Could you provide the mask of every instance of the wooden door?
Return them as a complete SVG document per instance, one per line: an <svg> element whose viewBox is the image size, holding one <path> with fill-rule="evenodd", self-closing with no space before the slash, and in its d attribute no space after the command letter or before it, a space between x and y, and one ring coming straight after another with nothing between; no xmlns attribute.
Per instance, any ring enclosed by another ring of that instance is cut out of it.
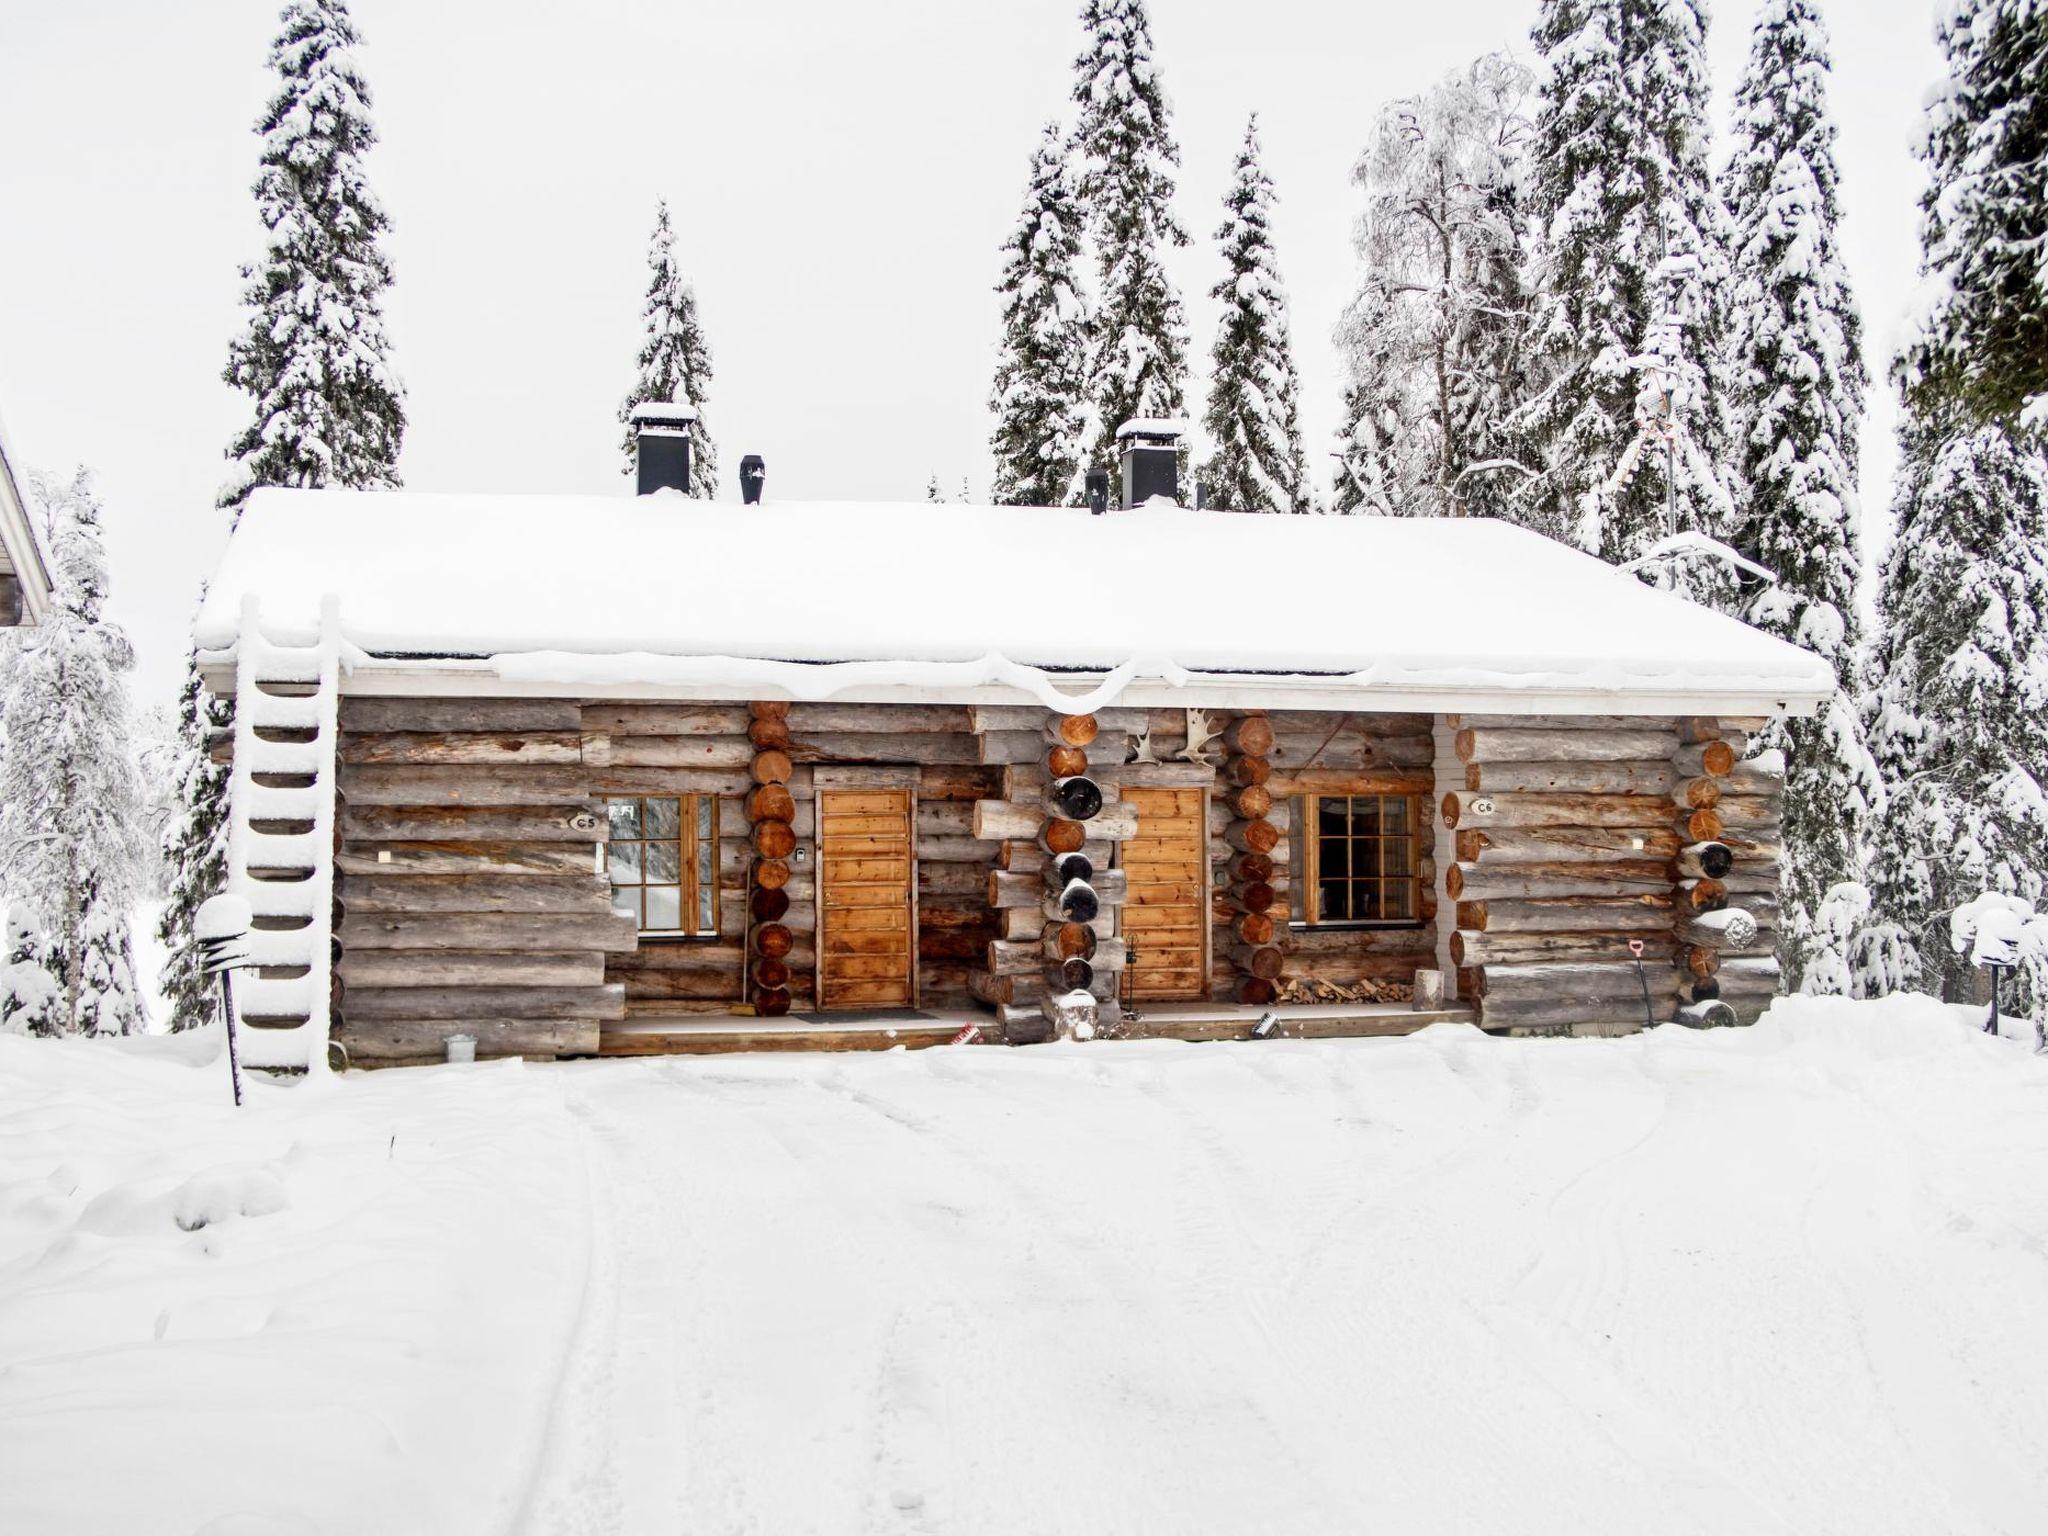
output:
<svg viewBox="0 0 2048 1536"><path fill-rule="evenodd" d="M1135 1000L1200 999L1208 994L1207 895L1207 790L1194 787L1125 787L1122 798L1138 811L1138 835L1122 845L1121 859L1127 882L1127 899L1121 916L1124 936L1135 957L1130 962L1130 996Z"/></svg>
<svg viewBox="0 0 2048 1536"><path fill-rule="evenodd" d="M912 790L906 789L819 790L817 800L819 912L818 995L820 1009L915 1005L915 933Z"/></svg>

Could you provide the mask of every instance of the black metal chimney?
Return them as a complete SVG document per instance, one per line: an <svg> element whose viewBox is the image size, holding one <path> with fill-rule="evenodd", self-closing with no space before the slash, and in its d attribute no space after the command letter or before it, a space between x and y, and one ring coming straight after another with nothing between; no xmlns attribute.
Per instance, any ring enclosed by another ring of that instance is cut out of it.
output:
<svg viewBox="0 0 2048 1536"><path fill-rule="evenodd" d="M743 502L747 504L757 504L761 501L765 479L765 462L759 454L748 454L742 458L740 466L740 478Z"/></svg>
<svg viewBox="0 0 2048 1536"><path fill-rule="evenodd" d="M698 413L686 402L644 402L631 412L635 435L637 494L646 495L659 490L676 490L688 494L691 488L690 433Z"/></svg>
<svg viewBox="0 0 2048 1536"><path fill-rule="evenodd" d="M1086 503L1092 515L1104 515L1107 509L1109 482L1107 470L1088 470L1085 476L1085 487Z"/></svg>
<svg viewBox="0 0 2048 1536"><path fill-rule="evenodd" d="M1178 503L1178 451L1184 424L1175 420L1135 419L1121 424L1116 435L1121 451L1122 508L1140 506L1155 496Z"/></svg>

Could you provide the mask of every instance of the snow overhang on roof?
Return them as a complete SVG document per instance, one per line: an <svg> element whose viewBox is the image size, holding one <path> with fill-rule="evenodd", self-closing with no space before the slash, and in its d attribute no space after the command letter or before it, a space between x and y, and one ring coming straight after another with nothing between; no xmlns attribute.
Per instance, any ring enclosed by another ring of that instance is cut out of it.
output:
<svg viewBox="0 0 2048 1536"><path fill-rule="evenodd" d="M19 582L22 600L22 623L40 624L47 614L51 593L51 579L16 477L16 465L6 441L4 428L0 428L0 550L4 550L6 566Z"/></svg>
<svg viewBox="0 0 2048 1536"><path fill-rule="evenodd" d="M323 593L337 596L344 640L368 654L349 686L363 690L980 701L1034 698L1068 709L1112 703L1555 713L1810 713L1834 689L1830 668L1809 653L1525 530L1493 521L1249 515L1148 506L1091 518L1086 510L915 503L712 503L676 495L573 497L262 489L253 495L211 584L195 630L202 649L231 649L246 594L259 598L264 629L280 639L315 635Z"/></svg>

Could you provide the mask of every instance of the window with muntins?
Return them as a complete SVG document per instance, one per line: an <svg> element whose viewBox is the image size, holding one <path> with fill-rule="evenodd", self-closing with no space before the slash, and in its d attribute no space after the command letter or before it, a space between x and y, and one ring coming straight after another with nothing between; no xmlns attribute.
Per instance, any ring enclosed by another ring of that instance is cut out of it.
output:
<svg viewBox="0 0 2048 1536"><path fill-rule="evenodd" d="M1293 921L1307 925L1412 925L1420 921L1420 802L1416 796L1396 794L1318 794L1298 797L1295 806Z"/></svg>
<svg viewBox="0 0 2048 1536"><path fill-rule="evenodd" d="M717 803L714 796L607 796L609 831L607 857L614 911L633 916L643 936L711 937L718 932Z"/></svg>

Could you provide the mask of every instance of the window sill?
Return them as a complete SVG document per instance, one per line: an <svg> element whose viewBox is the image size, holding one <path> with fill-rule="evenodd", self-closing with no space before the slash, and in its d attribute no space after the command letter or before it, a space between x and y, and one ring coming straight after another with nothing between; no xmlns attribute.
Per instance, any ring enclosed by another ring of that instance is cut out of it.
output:
<svg viewBox="0 0 2048 1536"><path fill-rule="evenodd" d="M637 941L644 943L651 942L665 944L711 944L717 942L721 936L715 933L697 934L672 931L658 931L640 930L637 935Z"/></svg>
<svg viewBox="0 0 2048 1536"><path fill-rule="evenodd" d="M1356 920L1311 922L1289 919L1289 929L1310 932L1335 931L1396 931L1425 929L1429 924L1420 919L1388 920Z"/></svg>

